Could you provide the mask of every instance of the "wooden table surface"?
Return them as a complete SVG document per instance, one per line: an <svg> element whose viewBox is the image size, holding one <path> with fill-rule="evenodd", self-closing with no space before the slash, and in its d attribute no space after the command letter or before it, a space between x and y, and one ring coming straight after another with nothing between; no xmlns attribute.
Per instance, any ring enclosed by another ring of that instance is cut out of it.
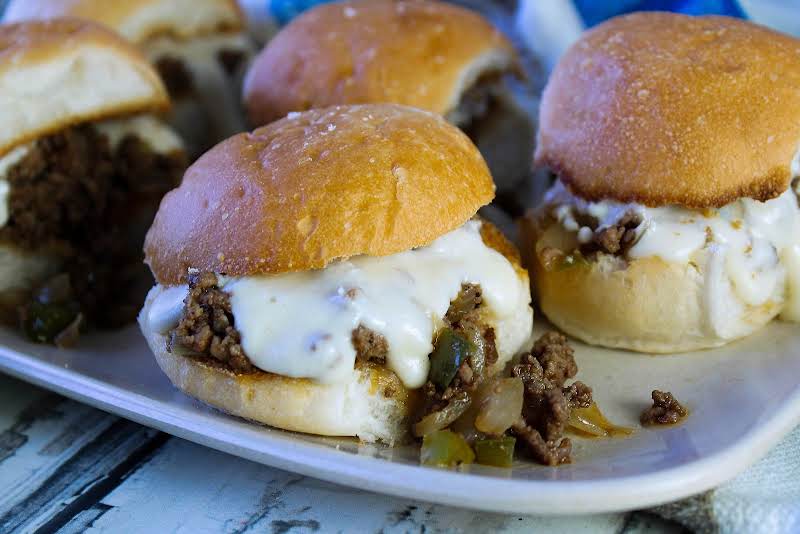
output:
<svg viewBox="0 0 800 534"><path fill-rule="evenodd" d="M87 532L230 533L258 532L277 533L344 532L594 532L603 533L680 532L680 528L645 513L613 514L587 517L541 518L482 513L379 495L339 486L264 466L161 433L0 374L0 532Z"/></svg>

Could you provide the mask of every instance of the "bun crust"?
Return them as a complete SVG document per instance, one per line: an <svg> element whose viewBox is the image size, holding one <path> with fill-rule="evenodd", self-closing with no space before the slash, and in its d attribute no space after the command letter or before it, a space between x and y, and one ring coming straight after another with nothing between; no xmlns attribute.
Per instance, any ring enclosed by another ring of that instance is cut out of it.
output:
<svg viewBox="0 0 800 534"><path fill-rule="evenodd" d="M545 220L530 214L521 220L521 240L524 262L530 271L536 292L535 299L542 311L553 324L568 334L589 344L652 353L670 353L692 351L720 346L758 330L778 314L782 303L769 301L763 306L748 309L742 324L747 325L733 338L719 336L709 324L708 310L704 300L707 289L702 265L669 263L655 256L632 260L623 268L616 263L618 259L603 255L596 261L564 269L548 267L543 251L548 247L560 249L564 231L558 224L548 224Z"/></svg>
<svg viewBox="0 0 800 534"><path fill-rule="evenodd" d="M0 25L0 76L4 84L4 96L0 101L0 121L4 126L0 134L0 156L16 146L77 123L131 113L166 110L169 106L169 99L160 78L136 48L112 32L94 23L72 19L59 19L50 21Z"/></svg>
<svg viewBox="0 0 800 534"><path fill-rule="evenodd" d="M167 35L182 39L221 32L240 31L244 26L244 16L236 0L32 0L11 0L3 16L5 22L38 19L50 19L62 17L74 17L96 21L112 28L130 41L139 44L154 36Z"/></svg>
<svg viewBox="0 0 800 534"><path fill-rule="evenodd" d="M437 115L401 106L385 104L335 107L295 114L249 133L239 134L215 146L187 170L181 186L166 195L145 241L146 260L160 284L171 285L182 282L189 267L236 276L319 269L336 259L359 255L384 256L427 244L462 225L494 197L494 184L484 161L466 136Z"/></svg>
<svg viewBox="0 0 800 534"><path fill-rule="evenodd" d="M800 41L750 23L726 17L694 17L664 13L639 13L613 19L586 33L566 54L554 71L542 97L536 161L553 169L574 193L588 200L611 199L653 206L675 204L693 208L720 207L744 196L765 201L785 191L790 183L790 165L800 138Z"/></svg>
<svg viewBox="0 0 800 534"><path fill-rule="evenodd" d="M397 2L386 0L367 0L319 5L295 19L274 38L254 61L245 80L244 99L252 125L266 124L291 112L340 104L388 102L409 105L444 115L456 108L463 92L484 74L504 72L516 67L515 51L507 39L482 17L469 10L441 2Z"/></svg>

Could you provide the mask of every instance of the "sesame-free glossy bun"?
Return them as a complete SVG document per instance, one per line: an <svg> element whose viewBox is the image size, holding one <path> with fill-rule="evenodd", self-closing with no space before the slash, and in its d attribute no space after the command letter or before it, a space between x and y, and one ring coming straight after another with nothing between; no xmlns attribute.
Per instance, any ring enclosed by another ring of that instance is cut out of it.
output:
<svg viewBox="0 0 800 534"><path fill-rule="evenodd" d="M244 18L236 0L11 0L3 16L5 22L35 19L48 19L60 17L75 17L96 21L114 29L126 38L136 43L141 43L154 36L169 35L179 38L188 38L221 32L242 30L244 23Z"/></svg>
<svg viewBox="0 0 800 534"><path fill-rule="evenodd" d="M509 41L487 21L472 11L442 2L416 1L365 0L326 4L313 8L292 21L272 40L255 60L245 80L244 99L252 125L265 124L290 112L340 104L387 102L409 105L445 115L457 108L463 92L482 76L490 73L499 74L515 68L515 53Z"/></svg>
<svg viewBox="0 0 800 534"><path fill-rule="evenodd" d="M333 107L294 114L249 133L238 134L215 146L187 170L182 185L165 196L145 242L146 260L160 284L179 284L190 268L236 276L310 270L324 267L333 260L359 255L384 256L427 244L462 225L494 197L494 184L484 161L468 137L437 115L404 106L381 104Z"/></svg>
<svg viewBox="0 0 800 534"><path fill-rule="evenodd" d="M16 146L77 123L132 113L165 110L170 105L167 93L159 77L139 51L126 41L100 25L75 19L57 19L50 21L0 25L0 77L3 81L3 97L0 101L0 156Z"/></svg>
<svg viewBox="0 0 800 534"><path fill-rule="evenodd" d="M639 13L612 19L591 30L573 45L556 67L543 93L536 161L553 169L574 193L588 200L611 199L654 206L675 204L693 208L720 207L742 196L767 201L788 189L791 163L800 139L800 41L742 20L717 16L695 17L664 13Z"/></svg>

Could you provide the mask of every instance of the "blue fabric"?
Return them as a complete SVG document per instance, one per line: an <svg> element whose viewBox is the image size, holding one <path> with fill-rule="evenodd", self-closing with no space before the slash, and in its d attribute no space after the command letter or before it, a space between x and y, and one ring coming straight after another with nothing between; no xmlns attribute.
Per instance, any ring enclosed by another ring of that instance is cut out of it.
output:
<svg viewBox="0 0 800 534"><path fill-rule="evenodd" d="M573 0L574 5L587 27L597 24L608 18L633 11L642 10L648 10L671 11L694 15L707 14L717 14L745 18L745 13L735 0L607 0L603 1L593 0Z"/></svg>
<svg viewBox="0 0 800 534"><path fill-rule="evenodd" d="M329 0L268 0L270 14L282 25L288 23L290 20L304 11L318 4L325 3Z"/></svg>
<svg viewBox="0 0 800 534"><path fill-rule="evenodd" d="M572 2L587 27L597 24L608 18L633 11L642 10L649 10L672 11L695 15L704 14L717 14L745 18L746 15L736 0L564 0ZM293 18L304 11L318 4L325 3L332 0L265 0L265 5L270 15L282 25L287 23Z"/></svg>

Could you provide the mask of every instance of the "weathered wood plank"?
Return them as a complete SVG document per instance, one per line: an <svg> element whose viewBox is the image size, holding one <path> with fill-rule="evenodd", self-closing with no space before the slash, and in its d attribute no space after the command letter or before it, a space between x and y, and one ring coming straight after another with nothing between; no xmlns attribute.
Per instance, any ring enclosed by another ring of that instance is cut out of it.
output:
<svg viewBox="0 0 800 534"><path fill-rule="evenodd" d="M35 491L68 460L110 426L116 418L86 406L52 395L47 395L36 400L19 413L14 423L1 434L4 446L0 463L0 478L4 483L0 488L0 516L4 515ZM75 429L81 430L76 435Z"/></svg>
<svg viewBox="0 0 800 534"><path fill-rule="evenodd" d="M12 426L23 409L41 397L50 393L44 390L2 374L0 374L0 432Z"/></svg>
<svg viewBox="0 0 800 534"><path fill-rule="evenodd" d="M117 418L103 431L64 461L45 479L35 481L36 488L0 517L0 532L28 532L41 528L45 532L52 532L66 524L78 513L93 506L103 496L117 486L123 478L167 438L163 434ZM63 439L57 435L48 445L57 444Z"/></svg>
<svg viewBox="0 0 800 534"><path fill-rule="evenodd" d="M79 513L70 519L68 523L58 530L58 534L79 534L83 533L93 525L94 521L111 508L106 505L98 503L94 505L90 508Z"/></svg>
<svg viewBox="0 0 800 534"><path fill-rule="evenodd" d="M149 461L100 502L110 508L94 519L87 533L145 532L201 533L312 532L382 532L388 534L404 532L482 532L616 532L623 527L624 518L620 513L588 518L545 519L481 513L368 493L284 472L231 456L178 439L173 438Z"/></svg>
<svg viewBox="0 0 800 534"><path fill-rule="evenodd" d="M584 518L536 518L481 513L368 493L280 471L161 434L0 375L0 527L0 532L123 533L127 532L230 533L382 532L388 534L403 532L577 532L637 534L647 532L678 532L654 517L614 514Z"/></svg>

